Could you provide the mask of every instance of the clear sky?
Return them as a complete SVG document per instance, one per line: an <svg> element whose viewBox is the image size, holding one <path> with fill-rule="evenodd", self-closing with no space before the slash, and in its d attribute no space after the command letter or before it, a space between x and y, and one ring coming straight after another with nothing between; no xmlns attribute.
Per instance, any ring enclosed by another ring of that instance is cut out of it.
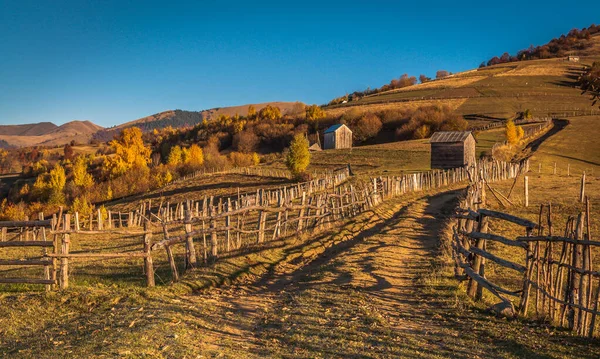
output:
<svg viewBox="0 0 600 359"><path fill-rule="evenodd" d="M321 104L345 93L381 85L402 74L433 76L440 69L456 72L477 67L481 62L505 51L513 53L532 44L539 45L572 29L600 22L600 2L538 1L408 1L272 1L86 1L0 0L0 123L9 124L49 121L59 124L73 120L90 120L102 126L110 126L170 109L194 110L271 101L298 101Z"/></svg>

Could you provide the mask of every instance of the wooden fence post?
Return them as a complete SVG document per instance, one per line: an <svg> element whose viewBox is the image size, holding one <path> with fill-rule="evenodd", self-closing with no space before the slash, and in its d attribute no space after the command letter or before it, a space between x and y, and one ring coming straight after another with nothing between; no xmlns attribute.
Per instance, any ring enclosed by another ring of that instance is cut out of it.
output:
<svg viewBox="0 0 600 359"><path fill-rule="evenodd" d="M582 202L583 203L585 199L585 185L586 175L585 170L582 175L580 193L580 202Z"/></svg>
<svg viewBox="0 0 600 359"><path fill-rule="evenodd" d="M528 184L528 176L524 176L524 201L525 207L528 207L529 203L529 199Z"/></svg>
<svg viewBox="0 0 600 359"><path fill-rule="evenodd" d="M230 236L231 232L230 230L231 222L231 218L228 213L231 212L231 198L228 198L227 201L226 206L226 210L227 214L225 219L226 233L226 249L228 253L231 249L231 245L230 242L231 240Z"/></svg>
<svg viewBox="0 0 600 359"><path fill-rule="evenodd" d="M170 266L172 274L172 281L176 283L179 279L177 267L175 261L170 245L166 244L168 245L165 245L165 249ZM169 237L166 222L163 222L163 232L164 238L166 241Z"/></svg>
<svg viewBox="0 0 600 359"><path fill-rule="evenodd" d="M100 209L97 210L98 222L98 230L102 230L103 228L103 221L102 214Z"/></svg>
<svg viewBox="0 0 600 359"><path fill-rule="evenodd" d="M192 215L192 211L189 200L185 202L185 206L186 204L185 213L185 221L186 243L186 248L187 266L190 268L194 268L197 266L197 262L195 248L193 241L192 228L191 219Z"/></svg>
<svg viewBox="0 0 600 359"><path fill-rule="evenodd" d="M147 280L147 287L154 287L155 285L153 262L151 254L151 244L152 232L150 228L149 229L149 224L148 220L144 220L144 251L145 255L144 260L145 269Z"/></svg>
<svg viewBox="0 0 600 359"><path fill-rule="evenodd" d="M479 221L477 231L483 233L487 231L488 223L487 217L480 213L479 216ZM475 299L478 289L478 285L476 281L471 278L468 285L468 295ZM475 273L480 274L481 269L482 265L482 259L484 258L476 254L475 257L472 268ZM476 243L476 247L482 251L485 245L485 240L480 238Z"/></svg>
<svg viewBox="0 0 600 359"><path fill-rule="evenodd" d="M74 213L75 221L75 230L78 231L80 230L79 215L79 213L77 212Z"/></svg>
<svg viewBox="0 0 600 359"><path fill-rule="evenodd" d="M213 206L212 205L212 196L211 199L211 205L209 206L210 212L210 217L212 217L210 225L211 233L211 253L213 261L218 257L218 248L217 225L217 221L215 217L216 213Z"/></svg>
<svg viewBox="0 0 600 359"><path fill-rule="evenodd" d="M306 205L306 192L302 192L302 197L301 208L299 212L299 217L297 223L297 232L301 232L303 229L303 222L302 218L304 217Z"/></svg>
<svg viewBox="0 0 600 359"><path fill-rule="evenodd" d="M70 237L67 231L70 231L70 215L65 213L63 223L63 230L64 232L62 237L61 252L62 255L69 255ZM60 262L60 290L67 289L69 285L68 270L69 272L69 259L66 257L61 257Z"/></svg>

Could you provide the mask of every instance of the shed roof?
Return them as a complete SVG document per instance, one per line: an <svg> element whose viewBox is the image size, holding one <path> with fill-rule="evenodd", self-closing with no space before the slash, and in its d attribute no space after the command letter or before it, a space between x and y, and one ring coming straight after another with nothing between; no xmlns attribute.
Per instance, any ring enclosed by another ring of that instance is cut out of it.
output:
<svg viewBox="0 0 600 359"><path fill-rule="evenodd" d="M471 135L471 131L443 131L439 132L435 132L430 139L430 143L450 143L463 142Z"/></svg>
<svg viewBox="0 0 600 359"><path fill-rule="evenodd" d="M323 133L329 133L334 132L343 127L346 127L347 129L347 126L343 124L336 124L331 126Z"/></svg>

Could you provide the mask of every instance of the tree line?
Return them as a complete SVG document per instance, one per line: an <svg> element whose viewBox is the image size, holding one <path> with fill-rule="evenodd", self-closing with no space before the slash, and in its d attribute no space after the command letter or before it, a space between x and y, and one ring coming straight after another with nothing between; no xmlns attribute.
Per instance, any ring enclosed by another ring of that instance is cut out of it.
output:
<svg viewBox="0 0 600 359"><path fill-rule="evenodd" d="M600 32L600 26L593 24L587 28L580 29L573 29L566 35L562 35L558 38L554 38L546 44L539 46L530 45L527 49L519 50L516 55L510 55L507 51L499 57L496 56L480 64L479 68L505 63L529 60L555 58L563 57L572 52L582 51L588 49L593 46L592 36Z"/></svg>
<svg viewBox="0 0 600 359"><path fill-rule="evenodd" d="M418 82L423 83L429 82L433 79L423 74L421 74L418 79L414 76L410 76L407 74L403 74L398 78L392 79L389 83L377 88L371 89L370 87L362 91L356 91L334 99L330 101L327 105L334 105L352 101L357 101L366 96L372 95L417 84ZM436 73L436 79L441 79L449 76L453 73L445 70L438 70Z"/></svg>

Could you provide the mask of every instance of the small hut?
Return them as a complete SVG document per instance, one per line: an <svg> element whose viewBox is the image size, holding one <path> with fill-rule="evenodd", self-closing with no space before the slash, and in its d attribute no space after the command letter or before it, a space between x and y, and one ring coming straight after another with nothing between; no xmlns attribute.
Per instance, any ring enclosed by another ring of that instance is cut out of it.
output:
<svg viewBox="0 0 600 359"><path fill-rule="evenodd" d="M324 133L324 149L337 149L352 148L352 132L346 125L342 124L337 124L328 128Z"/></svg>
<svg viewBox="0 0 600 359"><path fill-rule="evenodd" d="M571 55L567 57L566 60L570 62L579 62L579 56L575 56Z"/></svg>
<svg viewBox="0 0 600 359"><path fill-rule="evenodd" d="M476 140L470 131L446 131L444 132L438 132L434 133L430 140L431 148L431 168L444 169L461 167L471 165L475 163L475 148Z"/></svg>

